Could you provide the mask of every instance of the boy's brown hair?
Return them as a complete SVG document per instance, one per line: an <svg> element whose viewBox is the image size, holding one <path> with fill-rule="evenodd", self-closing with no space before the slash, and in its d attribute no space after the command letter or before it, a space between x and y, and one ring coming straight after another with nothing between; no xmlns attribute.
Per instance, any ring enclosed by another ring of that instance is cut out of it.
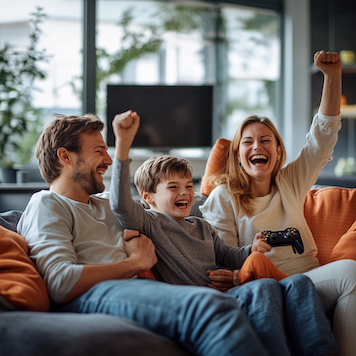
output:
<svg viewBox="0 0 356 356"><path fill-rule="evenodd" d="M181 158L169 155L160 155L162 156L153 157L147 160L139 167L135 173L134 178L134 182L138 191L141 197L142 191L146 191L150 193L155 193L157 186L163 179L167 179L173 175L177 174L184 177L192 177L192 169L188 160Z"/></svg>
<svg viewBox="0 0 356 356"><path fill-rule="evenodd" d="M58 114L54 114L51 121L44 126L43 131L37 143L36 150L36 156L38 160L41 174L47 183L50 184L60 175L62 166L57 155L57 151L60 147L64 147L69 151L79 154L82 146L80 136L83 133L92 133L101 132L104 127L104 123L95 115L91 114L67 116Z"/></svg>

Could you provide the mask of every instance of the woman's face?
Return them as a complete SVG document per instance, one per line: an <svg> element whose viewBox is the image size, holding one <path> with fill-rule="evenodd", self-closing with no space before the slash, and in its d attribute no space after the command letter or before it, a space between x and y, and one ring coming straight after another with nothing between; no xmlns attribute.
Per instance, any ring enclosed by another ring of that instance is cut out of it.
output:
<svg viewBox="0 0 356 356"><path fill-rule="evenodd" d="M238 158L239 162L245 170L248 175L254 180L259 181L264 181L271 180L272 172L278 159L280 159L282 150L277 141L271 129L263 123L258 122L247 125L243 130L239 147Z"/></svg>

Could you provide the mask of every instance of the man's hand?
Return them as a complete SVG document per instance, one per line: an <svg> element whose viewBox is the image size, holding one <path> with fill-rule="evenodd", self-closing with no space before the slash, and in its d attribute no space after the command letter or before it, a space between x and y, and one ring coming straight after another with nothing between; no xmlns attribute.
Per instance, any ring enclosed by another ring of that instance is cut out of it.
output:
<svg viewBox="0 0 356 356"><path fill-rule="evenodd" d="M219 290L223 292L225 292L235 286L233 278L234 278L234 273L229 270L221 269L218 270L210 271L207 271L208 274L208 278L212 281L211 282L208 286L208 287Z"/></svg>
<svg viewBox="0 0 356 356"><path fill-rule="evenodd" d="M128 159L129 150L139 127L140 122L140 118L136 112L128 111L120 114L116 114L112 122L112 125L115 137L115 145L116 149L115 151L115 155L118 159L123 161Z"/></svg>
<svg viewBox="0 0 356 356"><path fill-rule="evenodd" d="M266 242L266 240L265 236L261 233L257 233L255 236L254 241L251 248L251 253L254 252L259 252L263 253L267 252L271 250L271 246Z"/></svg>
<svg viewBox="0 0 356 356"><path fill-rule="evenodd" d="M322 50L317 52L314 55L314 63L317 68L325 75L330 76L340 75L341 71L341 66L342 68L341 61L339 55L339 53L335 52L326 52Z"/></svg>
<svg viewBox="0 0 356 356"><path fill-rule="evenodd" d="M125 233L124 236L124 246L129 259L134 260L140 263L142 271L138 271L141 273L146 271L154 266L158 262L157 257L155 251L155 247L153 243L146 235L140 234L134 238L132 233ZM132 232L134 230L127 230Z"/></svg>

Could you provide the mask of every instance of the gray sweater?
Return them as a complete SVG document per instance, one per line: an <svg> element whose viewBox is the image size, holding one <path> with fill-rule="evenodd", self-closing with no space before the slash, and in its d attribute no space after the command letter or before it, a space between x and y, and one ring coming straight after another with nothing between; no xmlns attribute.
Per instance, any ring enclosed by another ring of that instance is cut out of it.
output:
<svg viewBox="0 0 356 356"><path fill-rule="evenodd" d="M132 199L130 188L129 161L120 161L115 158L113 167L112 180L110 188L110 206L124 228L137 230L149 237L155 245L158 262L152 269L158 280L173 284L207 286L210 282L207 274L207 270L215 270L221 267L239 269L249 254L250 248L238 248L228 246L223 240L219 238L215 230L203 219L196 217L190 217L177 221L164 214L151 210L146 210Z"/></svg>
<svg viewBox="0 0 356 356"><path fill-rule="evenodd" d="M72 200L66 197L46 190L33 194L18 224L18 231L27 241L30 251L29 256L36 263L36 267L46 283L51 299L57 303L61 303L77 282L81 276L84 264L100 265L109 263L127 258L122 237L123 229L110 209L109 200L98 196L91 196L87 204Z"/></svg>

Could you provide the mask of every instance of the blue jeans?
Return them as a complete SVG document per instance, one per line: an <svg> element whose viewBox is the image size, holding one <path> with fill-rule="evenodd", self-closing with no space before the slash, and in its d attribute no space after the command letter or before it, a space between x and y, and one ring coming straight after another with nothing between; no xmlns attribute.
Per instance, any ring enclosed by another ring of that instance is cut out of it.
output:
<svg viewBox="0 0 356 356"><path fill-rule="evenodd" d="M270 279L262 279L234 288L227 293L222 293L209 288L172 285L147 279L139 279L108 281L100 283L81 296L59 307L59 311L86 313L102 313L114 315L133 320L150 330L179 342L192 352L199 355L216 356L242 355L247 356L281 355L286 356L290 355L287 333L285 329L284 314L287 321L297 314L299 299L292 296L296 289L305 304L310 305L309 289L313 290L313 286L307 276L293 276L280 282ZM315 353L309 352L309 342L301 355L319 355L338 354L337 352ZM319 311L316 315L316 322L321 324L321 331L324 326L324 318L319 321ZM297 334L298 338L305 338L302 330ZM286 326L294 328L294 320L293 320ZM304 339L296 339L296 343L305 343ZM323 338L320 342L326 342L326 348L330 341ZM288 304L293 304L293 308L284 308ZM331 331L326 336L333 338ZM296 286L295 281L304 284ZM311 323L312 329L316 323ZM313 330L313 337L317 336ZM289 309L296 313L290 313Z"/></svg>
<svg viewBox="0 0 356 356"><path fill-rule="evenodd" d="M227 293L234 296L247 315L250 322L266 349L274 356L285 356L289 355L312 356L339 355L338 347L333 334L331 328L313 284L310 279L304 275L299 274L282 279L279 283L279 293L267 293L262 289L255 288L255 283L259 283L260 280L250 282L238 288L231 289ZM271 279L265 279L264 288L275 289L276 281ZM263 303L271 309L267 313Z"/></svg>
<svg viewBox="0 0 356 356"><path fill-rule="evenodd" d="M230 356L234 355L255 356L268 356L267 352L253 330L245 314L238 305L235 298L224 293L219 292L209 288L189 286L179 286L151 280L138 278L138 279L108 281L97 284L86 293L70 302L61 306L56 310L61 311L84 313L103 313L123 317L137 322L147 329L172 339L180 343L192 352L199 355L216 356Z"/></svg>

